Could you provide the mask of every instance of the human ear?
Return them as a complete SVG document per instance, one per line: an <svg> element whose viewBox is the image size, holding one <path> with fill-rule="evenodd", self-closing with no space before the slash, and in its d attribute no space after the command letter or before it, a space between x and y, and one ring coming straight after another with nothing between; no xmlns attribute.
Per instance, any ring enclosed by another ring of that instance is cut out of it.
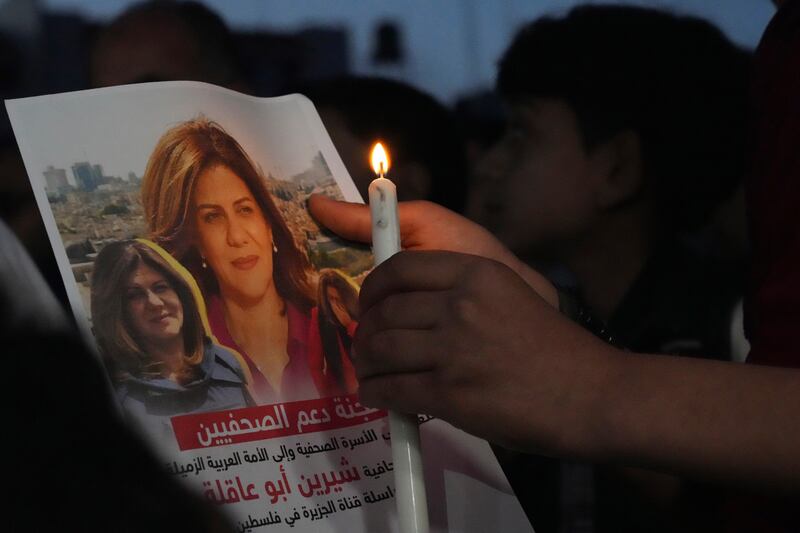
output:
<svg viewBox="0 0 800 533"><path fill-rule="evenodd" d="M639 135L632 130L624 130L593 149L590 155L591 164L593 169L595 190L594 198L598 207L605 210L613 210L626 206L637 199L644 185L641 143Z"/></svg>

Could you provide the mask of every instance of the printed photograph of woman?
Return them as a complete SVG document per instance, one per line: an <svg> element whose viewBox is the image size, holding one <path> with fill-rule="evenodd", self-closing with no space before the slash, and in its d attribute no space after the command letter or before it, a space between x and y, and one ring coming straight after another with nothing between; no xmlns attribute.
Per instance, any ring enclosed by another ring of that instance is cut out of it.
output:
<svg viewBox="0 0 800 533"><path fill-rule="evenodd" d="M166 249L198 279L207 305L211 330L218 341L243 355L253 376L251 388L259 404L321 397L324 391L317 388L308 360L309 332L318 328L312 316L314 293L308 258L297 246L266 185L262 174L237 141L218 124L201 116L170 128L159 140L148 161L142 183L142 200L148 237Z"/></svg>
<svg viewBox="0 0 800 533"><path fill-rule="evenodd" d="M325 396L338 396L355 393L359 387L351 357L352 338L356 330L358 317L358 287L350 277L335 269L325 269L320 271L317 294L318 307L311 311L318 323L317 331L312 333L309 352L310 363L319 389L325 391Z"/></svg>
<svg viewBox="0 0 800 533"><path fill-rule="evenodd" d="M154 244L136 240L114 242L103 248L96 258L91 287L91 307L95 336L124 412L149 430L161 434L171 431L169 417L181 414L232 409L252 405L252 400L246 388L246 373L235 354L211 341L204 326L199 305L189 282L155 248Z"/></svg>

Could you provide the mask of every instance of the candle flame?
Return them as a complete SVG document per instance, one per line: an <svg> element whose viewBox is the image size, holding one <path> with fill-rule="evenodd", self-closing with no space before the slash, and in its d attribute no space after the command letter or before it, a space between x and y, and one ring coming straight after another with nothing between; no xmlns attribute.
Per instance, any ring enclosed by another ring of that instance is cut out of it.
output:
<svg viewBox="0 0 800 533"><path fill-rule="evenodd" d="M372 167L375 173L382 176L388 172L390 165L389 155L381 142L376 142L373 146L370 158Z"/></svg>

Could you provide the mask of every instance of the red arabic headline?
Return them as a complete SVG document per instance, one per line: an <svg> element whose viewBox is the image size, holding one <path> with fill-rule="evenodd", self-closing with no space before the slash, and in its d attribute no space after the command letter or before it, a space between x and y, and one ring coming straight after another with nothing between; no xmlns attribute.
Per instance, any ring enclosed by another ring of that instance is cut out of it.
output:
<svg viewBox="0 0 800 533"><path fill-rule="evenodd" d="M388 412L362 406L355 395L350 396L316 399L261 406L225 411L178 416L170 419L180 450L191 450L330 430L358 425L385 417Z"/></svg>

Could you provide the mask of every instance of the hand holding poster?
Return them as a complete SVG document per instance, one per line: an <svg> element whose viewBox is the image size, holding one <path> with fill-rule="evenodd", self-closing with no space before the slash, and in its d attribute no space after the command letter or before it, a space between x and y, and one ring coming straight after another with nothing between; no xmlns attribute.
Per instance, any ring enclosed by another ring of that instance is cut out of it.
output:
<svg viewBox="0 0 800 533"><path fill-rule="evenodd" d="M315 191L352 201L360 200L311 103L300 95L261 100L200 83L176 82L123 87L9 101L9 112L76 317L87 337L95 341L125 416L147 436L170 471L214 505L224 508L241 530L396 531L390 439L385 413L358 404L357 383L350 356L351 340L358 320L357 289L373 262L368 253L345 245L319 229L305 210L305 199ZM531 529L486 443L471 437L438 420L422 417L422 436L432 531L482 531L489 527L519 531Z"/></svg>

